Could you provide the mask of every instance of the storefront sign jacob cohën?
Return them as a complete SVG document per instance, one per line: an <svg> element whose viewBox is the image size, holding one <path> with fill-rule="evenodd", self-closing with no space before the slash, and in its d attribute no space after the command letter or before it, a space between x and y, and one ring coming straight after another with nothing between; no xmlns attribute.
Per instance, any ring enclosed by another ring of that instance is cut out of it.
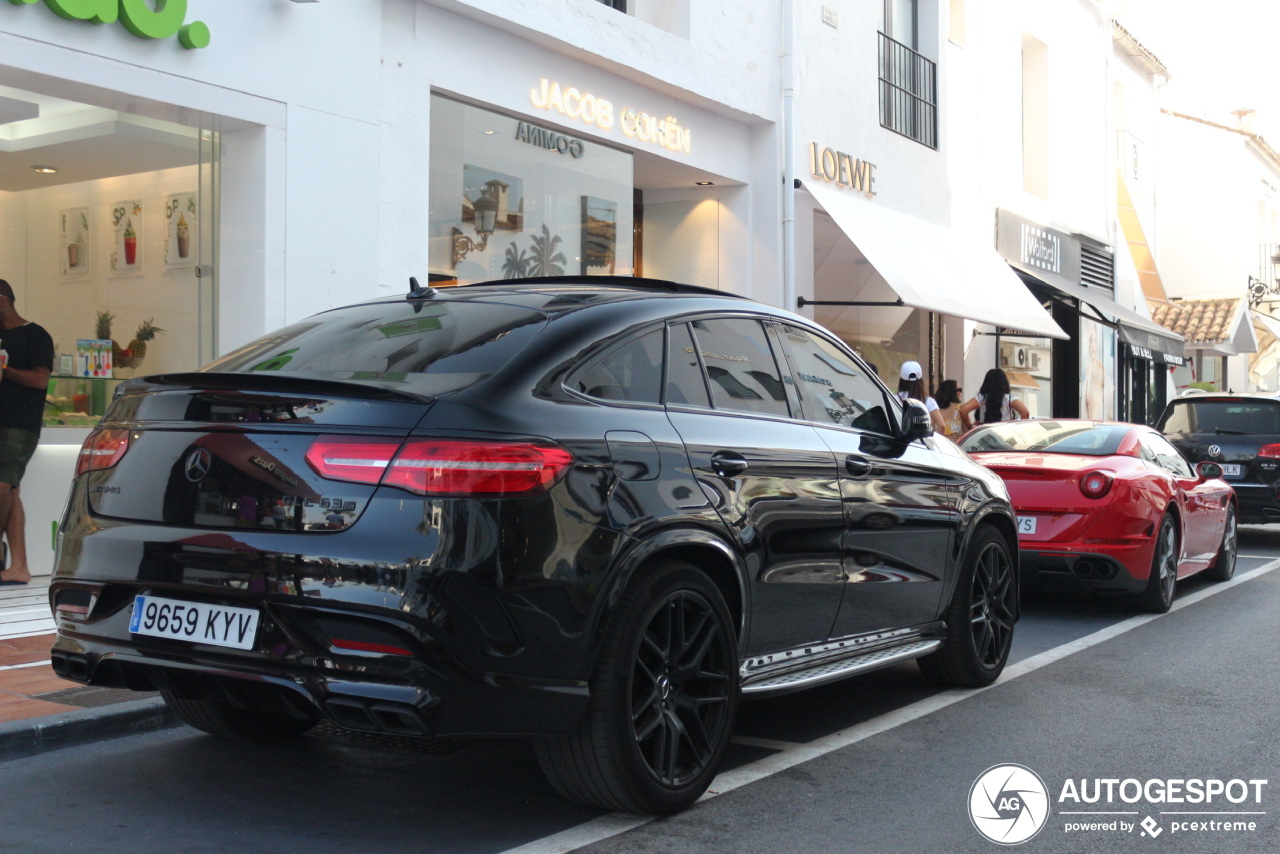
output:
<svg viewBox="0 0 1280 854"><path fill-rule="evenodd" d="M163 39L176 36L183 47L193 49L206 47L210 42L210 31L205 23L198 21L186 23L188 0L95 0L8 0L12 5L32 5L42 2L51 10L62 18L96 24L119 23L135 36L146 39Z"/></svg>
<svg viewBox="0 0 1280 854"><path fill-rule="evenodd" d="M616 126L626 136L642 143L691 155L692 135L689 129L681 127L676 117L669 115L662 118L625 106L617 110L612 101L589 92L585 92L575 87L562 87L560 83L542 77L538 86L530 90L531 102L535 108L554 112L605 131L612 131Z"/></svg>

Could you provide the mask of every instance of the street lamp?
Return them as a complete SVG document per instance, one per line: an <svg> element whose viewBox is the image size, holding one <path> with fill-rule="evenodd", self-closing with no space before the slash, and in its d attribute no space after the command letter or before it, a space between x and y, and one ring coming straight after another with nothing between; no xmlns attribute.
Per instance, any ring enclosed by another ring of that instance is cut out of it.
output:
<svg viewBox="0 0 1280 854"><path fill-rule="evenodd" d="M456 269L471 251L485 251L488 240L495 230L497 213L499 202L495 197L497 188L491 185L497 182L490 181L473 204L476 235L481 238L478 242L468 237L456 226L452 229L453 246L452 255L453 268Z"/></svg>

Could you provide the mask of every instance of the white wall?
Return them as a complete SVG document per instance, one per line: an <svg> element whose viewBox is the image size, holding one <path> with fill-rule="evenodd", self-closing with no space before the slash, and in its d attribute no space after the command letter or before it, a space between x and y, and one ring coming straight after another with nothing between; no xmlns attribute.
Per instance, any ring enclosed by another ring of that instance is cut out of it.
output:
<svg viewBox="0 0 1280 854"><path fill-rule="evenodd" d="M1161 274L1170 296L1244 296L1249 275L1258 275L1258 246L1267 240L1259 233L1257 206L1267 196L1266 182L1276 183L1280 175L1280 165L1267 161L1249 146L1246 136L1199 121L1164 114L1159 127L1156 243Z"/></svg>
<svg viewBox="0 0 1280 854"><path fill-rule="evenodd" d="M990 243L995 208L1005 208L1028 219L1071 233L1084 233L1113 244L1114 198L1114 145L1110 134L1108 60L1111 49L1110 22L1089 4L1068 0L1027 3L1013 0L966 4L967 36L964 46L949 45L948 113L952 121L963 123L970 133L950 135L948 154L953 195L952 221L960 228L970 227ZM1026 35L1045 45L1048 78L1048 194L1044 197L1027 191L1023 183L1022 86L1022 48Z"/></svg>

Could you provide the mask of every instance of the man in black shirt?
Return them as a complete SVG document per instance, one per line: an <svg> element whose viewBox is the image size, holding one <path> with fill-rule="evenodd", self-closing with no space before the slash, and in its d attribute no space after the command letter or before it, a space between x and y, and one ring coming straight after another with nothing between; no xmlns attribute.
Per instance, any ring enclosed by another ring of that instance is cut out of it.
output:
<svg viewBox="0 0 1280 854"><path fill-rule="evenodd" d="M25 515L19 493L19 484L37 445L42 425L47 385L52 369L54 350L52 339L46 330L20 316L16 310L14 291L7 281L0 279L0 349L4 366L0 371L0 528L7 540L12 561L9 566L0 565L0 586L27 584L30 579L25 543Z"/></svg>

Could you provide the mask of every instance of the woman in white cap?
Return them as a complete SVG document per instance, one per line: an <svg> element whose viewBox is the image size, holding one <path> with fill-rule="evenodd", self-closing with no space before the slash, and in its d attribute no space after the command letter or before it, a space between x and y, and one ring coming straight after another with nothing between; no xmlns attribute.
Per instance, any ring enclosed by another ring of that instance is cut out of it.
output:
<svg viewBox="0 0 1280 854"><path fill-rule="evenodd" d="M930 416L935 432L945 435L945 427L939 406L935 399L927 394L921 365L916 361L909 360L903 363L901 369L897 395L900 400L905 401L909 398L915 399L923 403Z"/></svg>

